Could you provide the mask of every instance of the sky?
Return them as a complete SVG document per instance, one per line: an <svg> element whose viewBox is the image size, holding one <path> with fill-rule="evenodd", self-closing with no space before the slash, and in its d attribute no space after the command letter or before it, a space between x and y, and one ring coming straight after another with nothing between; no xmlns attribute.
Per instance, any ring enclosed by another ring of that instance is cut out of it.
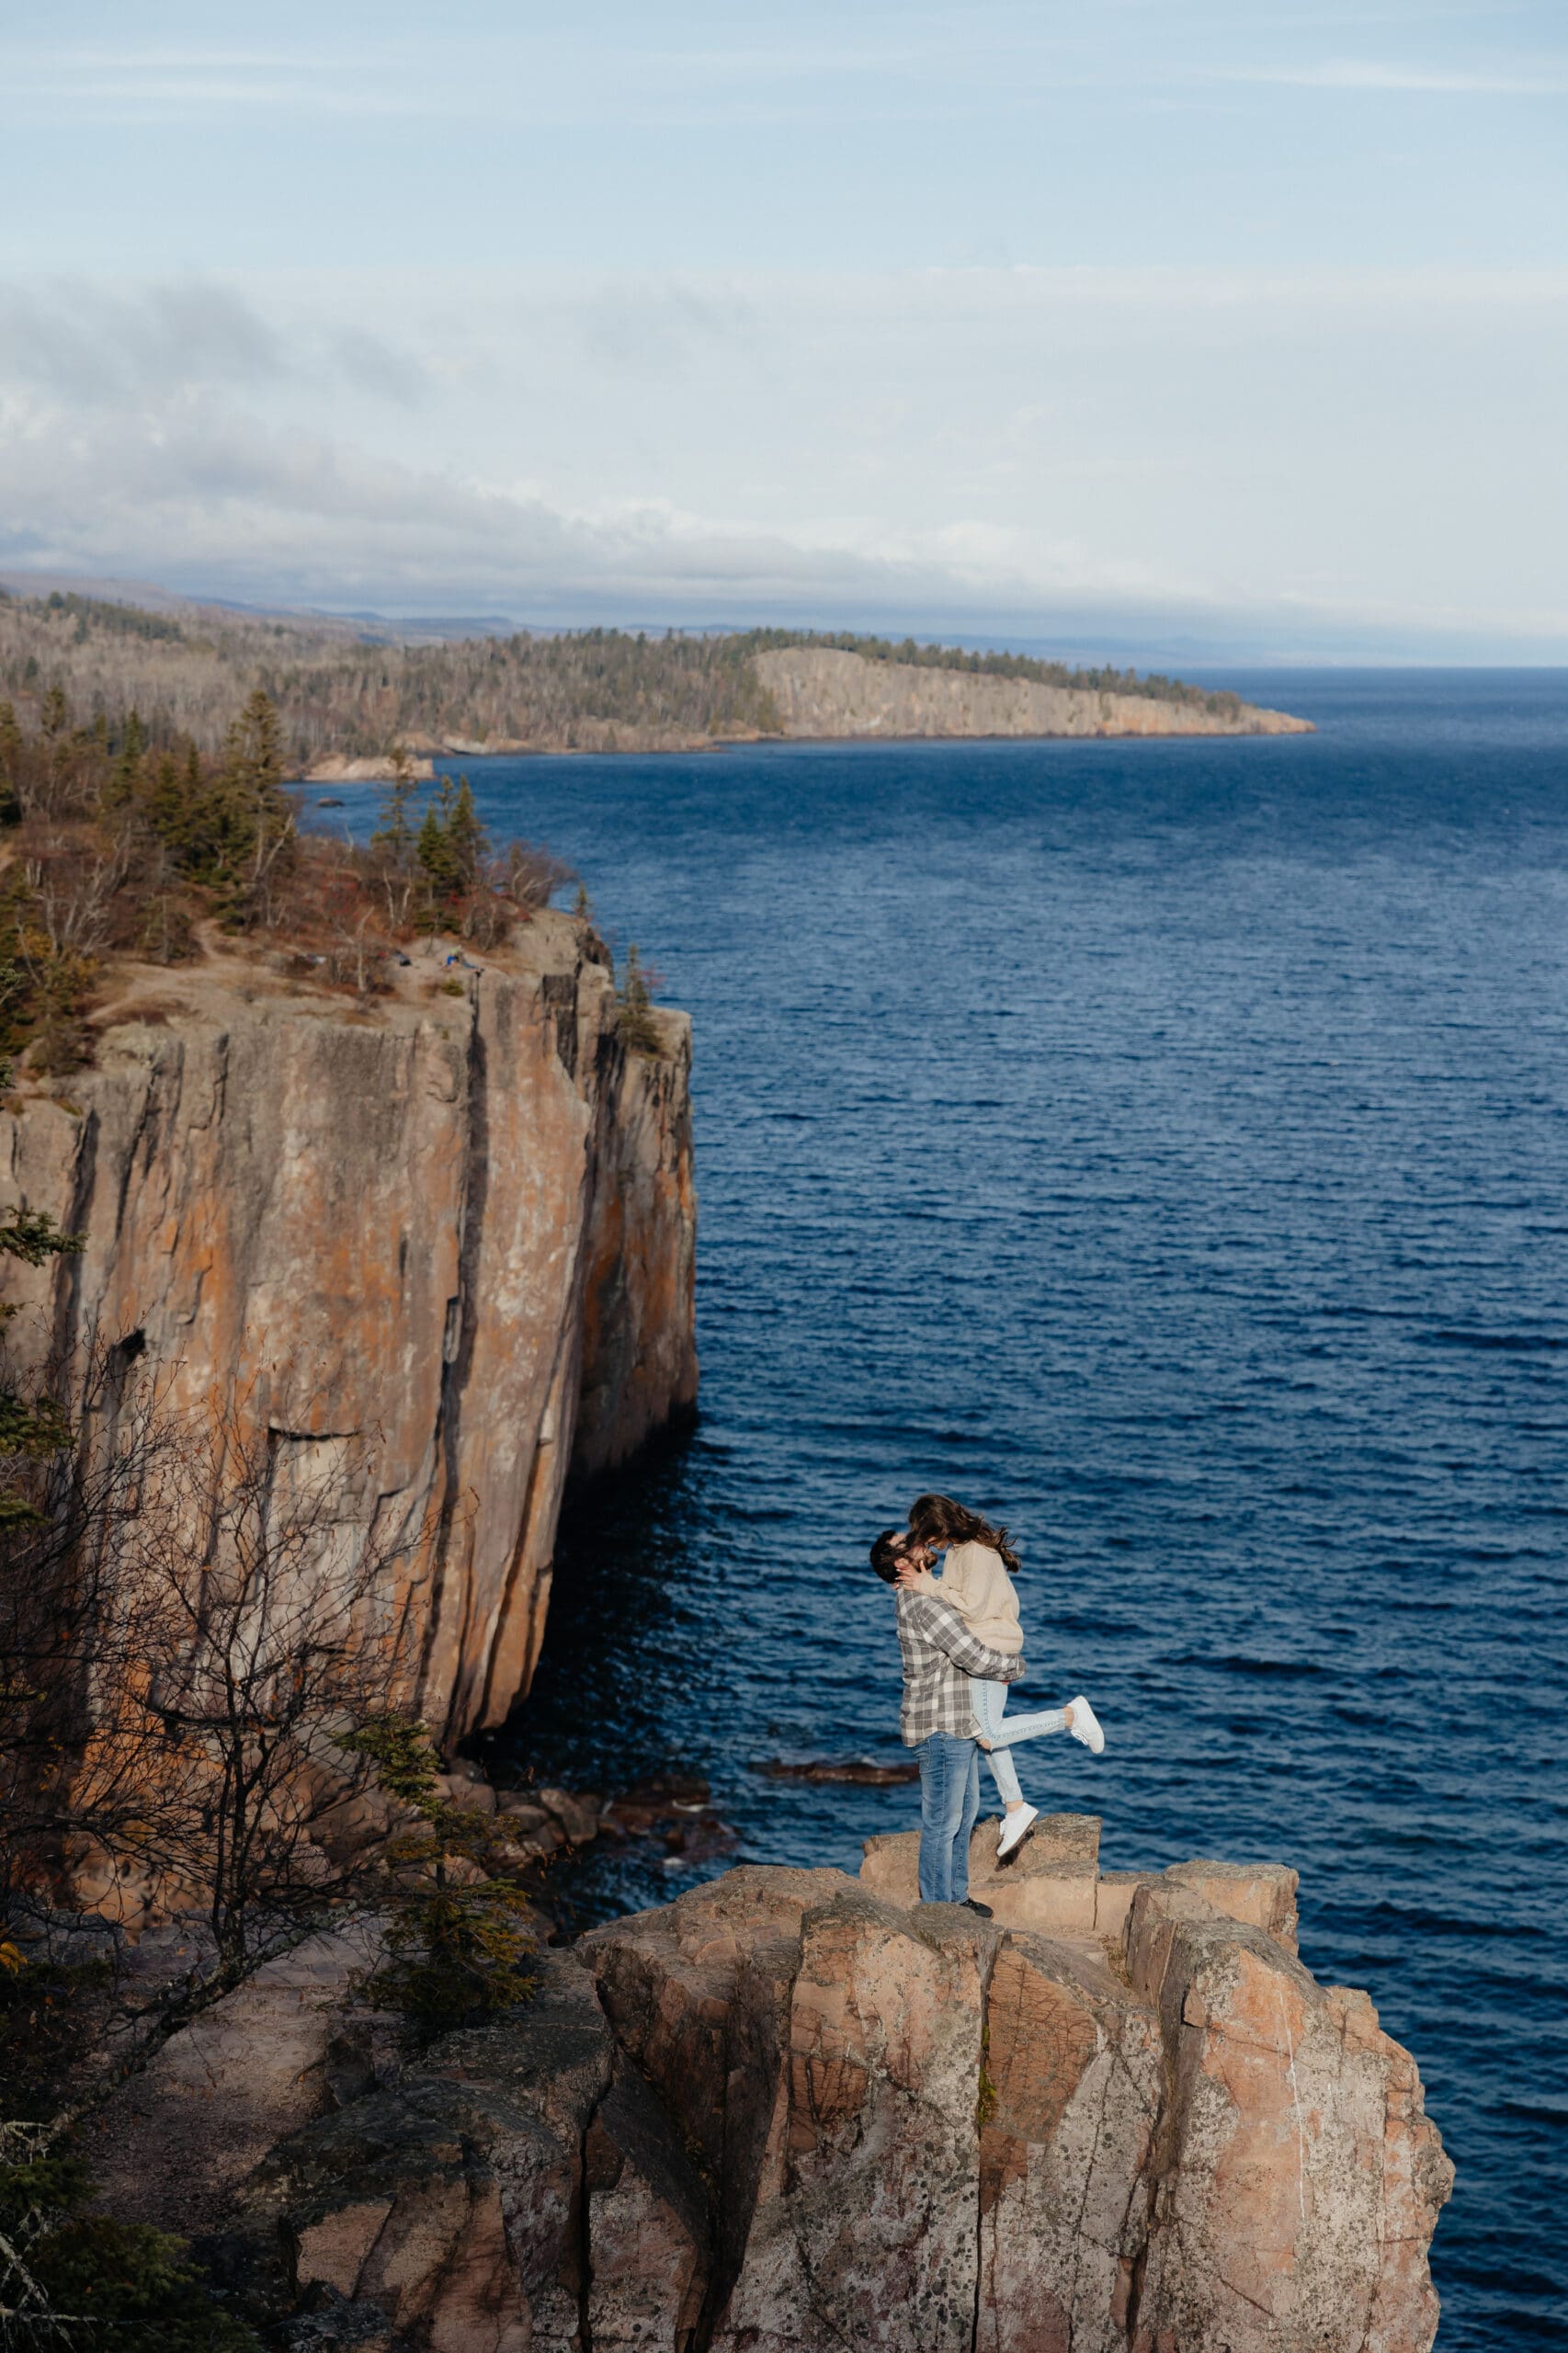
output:
<svg viewBox="0 0 1568 2353"><path fill-rule="evenodd" d="M77 2L67 11L13 11L0 31L0 573L148 579L187 594L327 609L681 625L770 620L964 634L1162 657L1568 662L1568 12L1562 1L1060 0L792 0L788 9L711 0L443 1Z"/></svg>

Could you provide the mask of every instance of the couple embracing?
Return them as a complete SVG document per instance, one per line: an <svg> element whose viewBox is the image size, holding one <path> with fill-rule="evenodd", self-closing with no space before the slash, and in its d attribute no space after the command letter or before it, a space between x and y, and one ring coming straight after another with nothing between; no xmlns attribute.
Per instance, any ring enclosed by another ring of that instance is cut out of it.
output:
<svg viewBox="0 0 1568 2353"><path fill-rule="evenodd" d="M916 1751L923 1795L918 1889L922 1902L957 1902L989 1916L989 1908L968 1897L968 1845L980 1808L979 1755L985 1750L1005 1809L997 1849L999 1862L1017 1853L1039 1815L1024 1799L1008 1751L1020 1742L1067 1730L1097 1756L1106 1743L1093 1711L1081 1694L1062 1708L1005 1715L1008 1686L1024 1673L1021 1624L1012 1580L1020 1566L1006 1532L948 1497L927 1494L916 1499L906 1529L884 1530L871 1548L871 1565L894 1592L903 1680L901 1728L903 1744ZM946 1567L938 1580L933 1566L943 1554Z"/></svg>

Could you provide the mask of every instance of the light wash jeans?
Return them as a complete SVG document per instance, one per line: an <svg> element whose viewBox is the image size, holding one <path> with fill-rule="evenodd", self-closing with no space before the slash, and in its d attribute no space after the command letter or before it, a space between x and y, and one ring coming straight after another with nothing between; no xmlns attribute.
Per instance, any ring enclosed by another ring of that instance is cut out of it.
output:
<svg viewBox="0 0 1568 2353"><path fill-rule="evenodd" d="M971 1677L970 1692L975 1718L993 1747L987 1757L998 1792L1006 1805L1021 1802L1022 1793L1017 1774L1007 1751L1011 1745L1067 1729L1064 1711L1046 1710L1005 1716L1009 1685Z"/></svg>
<svg viewBox="0 0 1568 2353"><path fill-rule="evenodd" d="M918 1858L918 1880L922 1903L961 1903L967 1899L969 1843L980 1807L979 1751L972 1739L937 1732L916 1747L921 1779L922 1820Z"/></svg>

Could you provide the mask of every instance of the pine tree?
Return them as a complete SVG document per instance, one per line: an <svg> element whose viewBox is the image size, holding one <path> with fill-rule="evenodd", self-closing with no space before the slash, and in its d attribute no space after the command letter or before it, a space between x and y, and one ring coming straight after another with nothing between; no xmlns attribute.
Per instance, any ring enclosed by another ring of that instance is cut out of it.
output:
<svg viewBox="0 0 1568 2353"><path fill-rule="evenodd" d="M14 793L21 773L24 746L24 738L13 705L9 699L0 700L0 784L8 795Z"/></svg>
<svg viewBox="0 0 1568 2353"><path fill-rule="evenodd" d="M105 805L109 808L126 807L138 798L142 782L142 767L147 746L145 733L137 710L133 708L127 718L120 745L115 756L104 795Z"/></svg>
<svg viewBox="0 0 1568 2353"><path fill-rule="evenodd" d="M477 884L489 847L487 833L476 812L469 779L464 775L460 779L458 790L446 824L445 835L451 865L460 890L471 892Z"/></svg>
<svg viewBox="0 0 1568 2353"><path fill-rule="evenodd" d="M415 857L428 881L434 897L439 901L449 895L456 882L446 829L435 806L427 807L415 844Z"/></svg>
<svg viewBox="0 0 1568 2353"><path fill-rule="evenodd" d="M273 879L294 838L294 814L284 789L284 766L280 729L275 707L264 690L257 688L229 732L221 781L230 804L232 867L253 908L266 905Z"/></svg>
<svg viewBox="0 0 1568 2353"><path fill-rule="evenodd" d="M380 825L371 836L372 847L382 849L398 870L407 868L415 849L415 836L408 814L416 790L412 763L406 750L400 745L394 751L392 778L381 803Z"/></svg>
<svg viewBox="0 0 1568 2353"><path fill-rule="evenodd" d="M619 1024L622 1037L633 1051L650 1054L657 1053L661 1045L660 1030L653 1016L651 995L642 969L639 950L635 943L629 945L624 978L619 995Z"/></svg>
<svg viewBox="0 0 1568 2353"><path fill-rule="evenodd" d="M159 842L175 856L188 846L190 814L198 809L205 788L195 746L192 743L182 764L171 751L160 755L143 786L142 808L148 823Z"/></svg>

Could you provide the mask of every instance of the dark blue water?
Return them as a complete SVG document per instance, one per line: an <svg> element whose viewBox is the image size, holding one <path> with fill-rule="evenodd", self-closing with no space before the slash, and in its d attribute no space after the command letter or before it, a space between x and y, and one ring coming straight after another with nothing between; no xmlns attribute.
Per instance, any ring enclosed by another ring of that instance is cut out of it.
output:
<svg viewBox="0 0 1568 2353"><path fill-rule="evenodd" d="M768 1757L892 1752L899 1687L888 1597L863 1564L869 1538L930 1486L1006 1517L1027 1559L1021 1593L1035 1704L1086 1689L1108 1729L1104 1760L1062 1739L1017 1753L1027 1789L1044 1806L1098 1810L1114 1867L1207 1854L1289 1859L1302 1872L1303 1955L1321 1978L1369 1985L1389 2029L1415 2049L1460 2178L1435 2246L1446 2352L1567 2343L1562 2163L1568 2090L1562 1741L1568 1369L1568 675L1293 676L1248 685L1320 722L1312 739L1156 745L766 747L699 757L489 763L475 772L486 814L575 860L607 929L638 942L695 1018L703 1419L696 1435L573 1513L542 1667L510 1745L549 1777L609 1790L669 1762L707 1776L748 1858L857 1865L863 1836L915 1819L913 1792L778 1784L752 1769ZM597 1858L578 1893L586 1909L659 1899L683 1881L624 1849Z"/></svg>

